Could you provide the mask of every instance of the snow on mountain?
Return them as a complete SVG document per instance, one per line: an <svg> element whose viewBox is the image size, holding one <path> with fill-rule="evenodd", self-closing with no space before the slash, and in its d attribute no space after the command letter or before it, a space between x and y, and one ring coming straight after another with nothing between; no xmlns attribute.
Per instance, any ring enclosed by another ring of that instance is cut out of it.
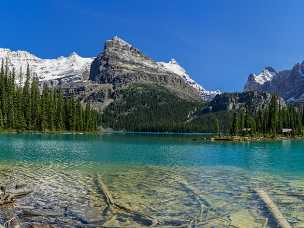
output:
<svg viewBox="0 0 304 228"><path fill-rule="evenodd" d="M37 77L41 81L51 80L55 80L60 78L71 77L76 80L80 80L83 79L83 72L89 71L91 63L93 60L93 58L83 58L78 55L74 53L67 57L60 57L56 59L42 59L28 52L24 51L12 51L9 49L0 49L0 61L4 60L5 62L7 61L10 70L15 69L17 75L16 80L20 80L19 76L20 72L25 73L28 65L29 65L32 75ZM24 81L24 78L20 79Z"/></svg>
<svg viewBox="0 0 304 228"><path fill-rule="evenodd" d="M250 74L244 88L245 91L254 91L259 90L261 86L262 86L267 82L268 82L272 81L274 77L278 74L272 67L266 67L258 74Z"/></svg>
<svg viewBox="0 0 304 228"><path fill-rule="evenodd" d="M262 71L262 72L257 75L255 75L255 81L260 84L262 85L263 84L268 81L271 81L276 74L277 74L275 70L269 67L268 67L266 68Z"/></svg>
<svg viewBox="0 0 304 228"><path fill-rule="evenodd" d="M55 81L61 79L67 80L68 82L72 81L87 80L89 76L88 75L94 58L85 58L81 57L75 52L66 58L62 56L55 59L43 59L38 57L27 51L14 51L7 49L0 48L0 61L7 61L10 70L15 69L17 82L24 83L25 77L19 78L20 72L25 73L28 65L29 65L32 76L34 76L38 78L40 82L47 81ZM185 82L199 92L204 100L212 100L216 95L222 93L219 91L207 91L187 74L186 70L182 67L173 59L169 62L160 62L154 63L148 59L143 60L138 57L138 59L131 59L134 61L141 61L142 64L147 64L151 67L155 67L182 77ZM121 45L130 48L132 47L136 52L141 53L130 44L117 36L113 38L112 42L117 42ZM132 58L126 53L120 53L126 55L126 58Z"/></svg>
<svg viewBox="0 0 304 228"><path fill-rule="evenodd" d="M179 65L175 59L173 59L167 63L165 62L158 62L158 64L166 69L167 71L172 72L180 76L184 79L186 83L190 85L197 90L198 90L202 97L206 100L210 100L214 98L217 94L221 94L222 93L218 90L214 91L209 91L205 89L199 84L195 81L189 76L184 68Z"/></svg>

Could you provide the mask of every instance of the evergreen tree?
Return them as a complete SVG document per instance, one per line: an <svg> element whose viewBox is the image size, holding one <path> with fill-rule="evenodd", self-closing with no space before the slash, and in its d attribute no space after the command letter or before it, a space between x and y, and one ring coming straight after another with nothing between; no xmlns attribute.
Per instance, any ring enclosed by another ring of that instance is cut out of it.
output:
<svg viewBox="0 0 304 228"><path fill-rule="evenodd" d="M216 117L213 121L214 129L215 133L217 133L217 135L220 135L220 126L219 121Z"/></svg>
<svg viewBox="0 0 304 228"><path fill-rule="evenodd" d="M16 80L20 83L15 84L16 78L14 68L11 73L8 68L8 63L2 60L0 71L0 128L3 129L30 130L51 131L55 130L88 131L93 131L97 129L97 113L88 106L85 111L80 102L73 97L66 97L64 98L61 91L48 88L45 84L41 94L38 81L36 78L31 79L31 75L29 65L27 68L26 79L23 86L23 81L19 79ZM90 118L84 119L84 114Z"/></svg>
<svg viewBox="0 0 304 228"><path fill-rule="evenodd" d="M232 135L236 135L238 134L239 126L239 121L237 113L235 112L233 115L233 119L232 123L231 132Z"/></svg>

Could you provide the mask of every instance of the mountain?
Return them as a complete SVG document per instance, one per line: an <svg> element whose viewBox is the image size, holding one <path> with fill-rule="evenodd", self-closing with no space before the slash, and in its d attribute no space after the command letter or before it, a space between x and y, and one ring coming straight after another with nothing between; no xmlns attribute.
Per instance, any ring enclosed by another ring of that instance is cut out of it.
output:
<svg viewBox="0 0 304 228"><path fill-rule="evenodd" d="M214 131L214 120L216 119L219 121L221 130L224 132L229 132L233 119L235 113L244 115L247 113L252 116L257 116L258 110L265 113L269 107L271 103L273 97L270 93L255 91L247 91L249 92L233 93L223 93L216 96L213 100L209 102L204 104L204 106L195 113L192 114L191 121L191 126L200 126L201 131ZM286 104L283 99L279 97L275 97L277 104L281 107L286 107Z"/></svg>
<svg viewBox="0 0 304 228"><path fill-rule="evenodd" d="M181 74L181 67L176 63L159 63L146 56L140 51L125 41L115 36L113 39L106 41L103 52L99 54L92 64L89 79L96 84L103 85L112 85L112 90L111 101L103 111L103 127L117 130L136 131L188 131L189 127L187 121L191 114L199 109L203 102L201 95L201 87L194 82L183 69L183 74ZM176 69L180 70L177 73Z"/></svg>
<svg viewBox="0 0 304 228"><path fill-rule="evenodd" d="M60 57L56 59L41 59L28 52L22 51L11 51L7 49L1 49L0 58L6 62L11 70L15 68L17 72L16 80L22 84L25 78L18 79L20 71L25 72L28 64L32 75L38 78L40 86L47 84L52 87L59 88L63 91L65 97L77 97L83 104L88 103L102 114L102 127L116 130L139 131L176 131L180 132L191 131L208 131L204 128L192 124L193 114L199 112L205 103L213 99L221 91L207 91L190 77L186 70L173 59L167 63L154 61L132 45L117 36L106 41L102 52L95 58L83 58L74 53L67 57Z"/></svg>
<svg viewBox="0 0 304 228"><path fill-rule="evenodd" d="M122 39L116 36L113 39L106 41L105 50L96 58L84 58L73 52L69 57L60 57L56 59L42 59L26 51L12 51L8 49L0 49L0 60L6 60L11 71L14 67L18 76L21 70L24 74L29 64L32 75L38 77L40 83L54 86L72 84L79 81L86 82L90 77L91 83L109 83L117 85L119 79L122 83L126 83L128 78L131 81L142 80L158 82L162 82L175 89L185 90L190 97L195 98L193 94L197 93L205 100L211 100L215 95L220 93L220 91L208 91L194 81L178 63L174 59L168 63L162 62L156 62L145 56L137 49ZM16 77L17 82L24 82L25 78ZM103 71L100 67L104 67Z"/></svg>
<svg viewBox="0 0 304 228"><path fill-rule="evenodd" d="M259 74L251 74L249 75L247 83L246 82L244 90L247 91L251 91L258 90L260 86L272 80L273 78L277 73L272 67L266 67L266 68L262 70Z"/></svg>
<svg viewBox="0 0 304 228"><path fill-rule="evenodd" d="M12 51L8 49L0 49L0 60L7 61L9 69L12 70L14 67L18 76L21 72L25 73L28 65L29 65L32 75L38 77L39 81L53 81L66 80L70 81L83 80L87 80L89 72L90 66L94 58L82 58L77 53L73 53L68 57L60 57L56 59L42 59L26 51ZM17 82L20 82L20 78L17 76L16 78ZM22 83L26 78L21 78Z"/></svg>
<svg viewBox="0 0 304 228"><path fill-rule="evenodd" d="M186 83L190 85L197 90L198 90L200 95L203 99L203 100L208 101L212 100L216 95L221 94L221 91L218 90L214 91L209 91L205 89L199 84L192 79L187 73L185 69L179 65L175 59L173 59L167 63L163 62L159 62L160 65L164 67L170 72L172 72L178 75L184 79Z"/></svg>
<svg viewBox="0 0 304 228"><path fill-rule="evenodd" d="M258 110L262 110L268 107L271 101L272 96L270 93L255 91L247 91L249 92L235 93L223 93L217 96L211 101L208 104L204 110L203 108L203 112L214 112L225 111L246 110L251 113L257 112ZM282 98L278 97L278 103L281 106L285 106L285 102Z"/></svg>
<svg viewBox="0 0 304 228"><path fill-rule="evenodd" d="M293 66L292 69L277 71L270 67L265 68L262 72L257 75L253 74L249 76L244 88L245 91L262 91L276 94L284 98L287 102L302 103L304 102L304 62L302 63L298 63Z"/></svg>
<svg viewBox="0 0 304 228"><path fill-rule="evenodd" d="M90 80L100 83L110 83L114 85L120 85L137 82L149 82L161 84L166 87L176 91L179 94L183 93L183 96L187 96L193 99L196 99L200 96L207 100L211 99L217 94L221 92L217 91L207 91L193 80L179 64L174 60L167 63L161 62L157 62L146 56L140 51L127 42L116 36L113 39L106 41L104 51L100 54L97 57L92 63L90 75Z"/></svg>

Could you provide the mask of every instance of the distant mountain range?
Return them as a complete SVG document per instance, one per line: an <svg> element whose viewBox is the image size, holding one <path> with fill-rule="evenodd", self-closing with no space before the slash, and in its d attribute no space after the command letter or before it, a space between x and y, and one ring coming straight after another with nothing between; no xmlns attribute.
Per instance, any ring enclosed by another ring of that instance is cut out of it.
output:
<svg viewBox="0 0 304 228"><path fill-rule="evenodd" d="M26 51L12 51L8 49L0 49L0 59L7 63L10 70L15 69L17 83L22 85L26 79L20 73L25 73L28 65L33 77L38 78L40 86L46 85L61 89L66 97L73 96L78 98L83 104L89 103L102 114L102 127L116 130L137 131L150 131L209 132L214 130L215 123L219 121L222 130L227 132L230 127L234 112L242 112L247 111L254 114L258 110L262 110L268 107L272 96L267 92L276 93L288 101L298 102L304 100L304 64L297 64L292 69L278 72L271 67L267 67L259 74L250 75L246 84L244 93L222 93L218 91L208 91L192 79L190 75L173 59L168 62L157 62L145 55L131 44L116 36L105 42L103 51L94 58L84 58L75 53L67 57L60 57L56 59L42 59ZM278 97L280 104L285 104Z"/></svg>
<svg viewBox="0 0 304 228"><path fill-rule="evenodd" d="M297 63L290 69L279 71L277 71L271 67L267 67L258 74L250 74L244 88L245 91L260 91L267 92L279 95L283 98L288 102L293 103L304 103L304 62L302 63Z"/></svg>
<svg viewBox="0 0 304 228"><path fill-rule="evenodd" d="M38 77L39 81L56 80L60 79L65 78L73 80L84 80L88 79L88 75L93 58L82 58L77 53L73 53L68 57L60 57L56 59L42 59L26 51L12 51L8 49L0 49L0 60L7 61L10 69L14 68L18 76L21 72L25 74L28 65L29 65L32 75ZM19 82L20 78L16 77L17 82ZM21 80L25 80L24 78Z"/></svg>
<svg viewBox="0 0 304 228"><path fill-rule="evenodd" d="M135 48L130 44L117 36L112 39L107 41L103 52L96 58L84 58L73 52L69 57L60 57L56 59L42 59L26 51L12 51L8 49L0 49L0 60L7 60L10 70L14 68L18 76L21 70L24 74L28 64L30 67L32 75L38 77L39 81L44 83L48 83L52 85L59 85L65 83L71 83L90 80L94 81L95 77L94 73L99 71L96 68L96 63L98 66L98 59L103 58L102 61L103 61L110 56L111 64L118 66L119 63L121 68L113 69L113 74L118 75L118 69L124 69L120 76L131 81L136 81L136 78L145 74L149 74L146 79L147 80L153 79L153 75L168 76L168 81L176 81L180 80L194 89L205 100L211 100L215 95L220 93L220 91L210 91L206 90L192 79L182 67L173 59L169 62L156 62L142 54L138 49ZM109 69L106 71L102 71L101 74L106 73L107 76L103 76L98 73L98 78L99 82L109 82L105 79L109 76ZM17 81L24 81L24 78L15 77ZM91 70L91 65L93 66L94 70ZM140 77L141 81L144 77ZM119 78L115 76L116 80ZM157 80L161 78L162 77L158 77ZM105 80L99 80L104 78Z"/></svg>
<svg viewBox="0 0 304 228"><path fill-rule="evenodd" d="M0 60L7 61L8 65L11 70L14 68L17 74L16 78L17 82L23 83L25 78L19 77L21 71L25 73L28 64L31 70L32 75L38 78L41 84L47 84L51 86L57 86L66 89L71 88L76 92L89 90L92 91L92 84L99 88L104 87L114 87L125 85L136 82L150 82L159 84L175 92L181 97L195 99L201 97L203 101L211 101L221 91L208 91L192 79L183 67L179 65L175 59L168 62L157 62L146 56L139 50L129 43L116 36L110 40L106 41L104 49L96 58L84 58L75 53L67 57L61 57L54 59L42 59L26 51L12 51L9 49L0 48ZM273 93L277 94L289 102L304 103L304 62L296 64L290 69L278 71L271 67L267 67L257 74L251 74L245 84L244 91L257 91ZM94 101L94 96L89 99Z"/></svg>

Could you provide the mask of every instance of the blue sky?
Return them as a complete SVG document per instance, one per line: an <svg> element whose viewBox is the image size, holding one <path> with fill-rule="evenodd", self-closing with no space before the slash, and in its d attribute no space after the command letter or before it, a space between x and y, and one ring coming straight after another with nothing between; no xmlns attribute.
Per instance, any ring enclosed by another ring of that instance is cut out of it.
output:
<svg viewBox="0 0 304 228"><path fill-rule="evenodd" d="M137 0L29 0L25 1L17 0L2 0L0 8L0 47L27 50L32 52L40 57L51 58L69 54L74 51L83 56L95 56L103 49L104 41L115 35L120 36L131 43L153 59L165 61L175 58L189 73L193 78L208 89L220 89L224 91L238 91L242 89L249 73L258 72L264 67L270 65L277 69L289 68L296 63L304 60L304 39L303 18L304 1L298 0L247 0L155 0L151 1Z"/></svg>

